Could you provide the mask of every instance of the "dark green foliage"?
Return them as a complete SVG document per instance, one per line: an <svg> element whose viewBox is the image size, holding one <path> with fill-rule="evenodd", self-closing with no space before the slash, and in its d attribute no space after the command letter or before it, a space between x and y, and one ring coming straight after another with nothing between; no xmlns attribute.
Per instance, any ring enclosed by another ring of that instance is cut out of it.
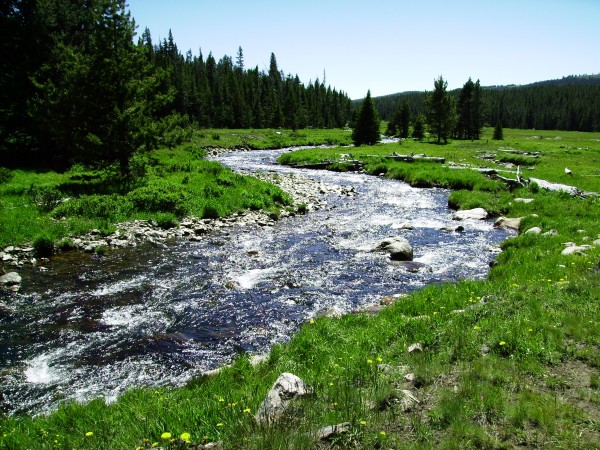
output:
<svg viewBox="0 0 600 450"><path fill-rule="evenodd" d="M53 254L54 250L53 240L49 237L45 235L40 235L34 239L33 244L34 251L37 257L48 257Z"/></svg>
<svg viewBox="0 0 600 450"><path fill-rule="evenodd" d="M118 166L123 175L129 175L129 162L134 154L162 146L172 147L190 138L191 126L248 128L252 127L329 128L345 126L351 120L352 104L347 95L317 81L306 86L296 77L284 76L272 54L269 73L260 72L257 68L246 70L243 65L243 51L239 48L236 65L228 55L218 61L210 54L205 60L202 54L194 57L189 50L184 57L179 51L171 34L155 46L148 29L144 30L137 44L133 43L135 27L124 0L14 0L0 6L0 70L0 155L2 163L10 167L51 167L63 170L76 161L92 166Z"/></svg>
<svg viewBox="0 0 600 450"><path fill-rule="evenodd" d="M503 129L502 125L500 121L498 121L494 129L493 136L492 140L502 140L504 139L503 134Z"/></svg>
<svg viewBox="0 0 600 450"><path fill-rule="evenodd" d="M388 127L387 134L391 136L392 135L397 135L403 139L407 138L409 134L410 124L410 116L411 118L410 108L408 103L405 98L400 106L399 105L397 110L392 119L388 123Z"/></svg>
<svg viewBox="0 0 600 450"><path fill-rule="evenodd" d="M600 77L569 77L553 82L543 82L522 86L481 87L482 103L482 124L486 126L495 126L500 120L505 128L577 131L600 131L600 110L592 99L600 98ZM383 120L391 120L399 105L406 99L410 106L412 114L425 113L427 92L405 92L372 99ZM458 100L460 92L458 88L450 93Z"/></svg>
<svg viewBox="0 0 600 450"><path fill-rule="evenodd" d="M13 174L12 171L6 168L2 167L0 167L0 184L2 184L9 181L13 178Z"/></svg>
<svg viewBox="0 0 600 450"><path fill-rule="evenodd" d="M458 101L458 121L457 119L455 134L458 139L478 140L480 136L482 127L482 105L481 90L479 80L474 84L470 77L460 91Z"/></svg>
<svg viewBox="0 0 600 450"><path fill-rule="evenodd" d="M427 107L428 105L427 115L428 123L431 133L435 135L437 139L437 143L440 144L443 138L445 144L453 131L456 121L456 103L453 97L448 94L447 89L447 82L441 76L434 81L434 91L430 93L427 99Z"/></svg>
<svg viewBox="0 0 600 450"><path fill-rule="evenodd" d="M425 130L425 119L422 114L418 114L414 122L413 129L413 133L412 135L414 139L421 140L424 138Z"/></svg>
<svg viewBox="0 0 600 450"><path fill-rule="evenodd" d="M369 90L362 104L358 114L352 135L352 139L355 146L366 145L373 145L380 141L380 132L379 127L380 125L378 113L374 106L371 95Z"/></svg>

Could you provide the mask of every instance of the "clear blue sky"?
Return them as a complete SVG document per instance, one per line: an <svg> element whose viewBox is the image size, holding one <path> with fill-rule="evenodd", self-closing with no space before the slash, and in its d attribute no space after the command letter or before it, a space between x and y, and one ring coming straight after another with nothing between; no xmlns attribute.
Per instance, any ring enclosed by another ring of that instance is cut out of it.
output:
<svg viewBox="0 0 600 450"><path fill-rule="evenodd" d="M353 99L364 97L370 88L373 97L411 90L432 90L434 79L442 74L450 89L461 87L468 78L480 79L482 85L523 84L575 74L600 73L600 0L370 0L297 0L128 0L129 7L138 27L138 36L148 26L155 44L167 37L170 28L181 53L191 49L196 56L201 48L205 58L211 51L217 60L226 55L235 57L238 47L242 47L246 66L267 70L271 52L275 53L279 69L299 77L305 83L322 77L325 70L327 83L347 93Z"/></svg>

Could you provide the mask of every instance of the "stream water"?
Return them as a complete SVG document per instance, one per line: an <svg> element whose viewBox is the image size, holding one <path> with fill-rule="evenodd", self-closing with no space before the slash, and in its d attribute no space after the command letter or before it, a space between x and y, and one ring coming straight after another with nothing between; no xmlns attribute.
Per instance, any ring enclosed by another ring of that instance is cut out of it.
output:
<svg viewBox="0 0 600 450"><path fill-rule="evenodd" d="M1 412L10 414L19 412L38 413L53 410L63 400L85 401L101 396L109 401L133 386L181 385L191 378L230 361L238 352L262 353L275 343L285 342L304 321L326 311L348 312L392 293L410 292L429 283L485 277L495 253L489 249L504 240L510 232L494 229L489 221L466 221L462 233L439 230L455 223L447 206L447 189L416 189L400 182L354 173L296 170L306 176L331 184L353 186L358 194L352 198L329 195L327 208L304 215L283 219L273 227L232 228L207 237L203 242L172 241L166 249L145 245L132 249L111 250L105 257L73 252L55 256L47 265L48 272L22 272L22 291L4 299L9 308L0 310L0 366ZM403 235L414 247L415 260L427 267L413 273L390 262L386 255L369 252L382 238ZM273 163L282 150L223 154L218 160L237 171L295 171Z"/></svg>

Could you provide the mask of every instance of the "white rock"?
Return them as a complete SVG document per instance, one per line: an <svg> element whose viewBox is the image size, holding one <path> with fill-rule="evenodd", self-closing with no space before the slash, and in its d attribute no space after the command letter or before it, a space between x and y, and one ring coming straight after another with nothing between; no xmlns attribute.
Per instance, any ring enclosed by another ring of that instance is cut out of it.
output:
<svg viewBox="0 0 600 450"><path fill-rule="evenodd" d="M276 421L284 415L292 399L312 394L313 392L312 388L305 383L302 379L290 373L282 373L276 381L265 399L260 406L255 416L255 420L260 424L269 423Z"/></svg>
<svg viewBox="0 0 600 450"><path fill-rule="evenodd" d="M475 208L468 210L462 210L456 211L453 216L453 220L465 220L469 219L478 220L483 220L488 217L488 213L485 209L481 208Z"/></svg>
<svg viewBox="0 0 600 450"><path fill-rule="evenodd" d="M524 234L541 234L541 228L537 227L533 227L524 232L526 233Z"/></svg>

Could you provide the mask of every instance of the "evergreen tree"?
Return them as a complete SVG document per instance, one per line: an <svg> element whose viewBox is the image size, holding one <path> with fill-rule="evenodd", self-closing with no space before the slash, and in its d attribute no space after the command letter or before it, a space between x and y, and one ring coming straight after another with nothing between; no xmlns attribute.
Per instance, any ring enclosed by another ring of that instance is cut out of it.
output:
<svg viewBox="0 0 600 450"><path fill-rule="evenodd" d="M401 138L405 139L408 138L410 126L410 108L405 98L399 110L397 122L398 131Z"/></svg>
<svg viewBox="0 0 600 450"><path fill-rule="evenodd" d="M363 144L369 145L373 145L380 141L379 123L380 124L378 113L371 98L370 90L369 90L359 110L355 126L352 134L352 138L355 146L359 146Z"/></svg>
<svg viewBox="0 0 600 450"><path fill-rule="evenodd" d="M482 127L481 112L481 90L479 80L474 84L470 77L460 91L458 101L458 118L455 131L457 139L468 139L475 140L479 139Z"/></svg>
<svg viewBox="0 0 600 450"><path fill-rule="evenodd" d="M425 125L425 120L422 114L418 114L415 119L414 121L412 137L420 141L423 140L425 134L424 123Z"/></svg>
<svg viewBox="0 0 600 450"><path fill-rule="evenodd" d="M503 140L503 130L502 125L500 121L498 121L494 129L493 136L493 140Z"/></svg>
<svg viewBox="0 0 600 450"><path fill-rule="evenodd" d="M445 145L448 138L453 131L456 119L456 107L454 98L449 95L447 91L447 82L441 76L436 80L434 80L434 91L430 93L427 99L428 113L428 122L431 132L436 135L438 145L443 138Z"/></svg>

